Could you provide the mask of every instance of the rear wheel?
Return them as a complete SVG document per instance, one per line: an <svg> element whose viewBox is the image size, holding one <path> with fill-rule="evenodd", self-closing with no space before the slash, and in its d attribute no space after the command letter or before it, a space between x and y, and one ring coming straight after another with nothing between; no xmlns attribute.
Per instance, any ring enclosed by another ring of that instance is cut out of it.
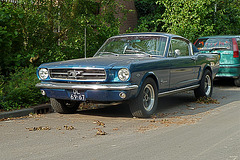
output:
<svg viewBox="0 0 240 160"><path fill-rule="evenodd" d="M240 76L236 79L234 79L234 84L239 87L240 87Z"/></svg>
<svg viewBox="0 0 240 160"><path fill-rule="evenodd" d="M157 108L158 99L157 92L157 87L155 81L151 78L147 78L144 82L140 91L139 95L134 99L129 102L130 110L133 116L136 117L149 117L154 113Z"/></svg>
<svg viewBox="0 0 240 160"><path fill-rule="evenodd" d="M51 105L55 112L62 113L75 113L78 108L80 103L76 101L77 102L73 101L65 100L60 100L52 98L50 98Z"/></svg>
<svg viewBox="0 0 240 160"><path fill-rule="evenodd" d="M200 82L200 86L198 88L194 90L194 93L196 98L205 97L211 97L213 89L213 84L212 75L210 71L209 70L205 70L205 72L203 74L202 78Z"/></svg>

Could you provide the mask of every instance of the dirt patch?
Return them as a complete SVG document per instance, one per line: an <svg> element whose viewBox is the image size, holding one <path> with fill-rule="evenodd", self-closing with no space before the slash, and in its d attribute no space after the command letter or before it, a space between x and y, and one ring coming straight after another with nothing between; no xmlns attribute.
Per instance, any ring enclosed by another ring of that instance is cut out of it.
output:
<svg viewBox="0 0 240 160"><path fill-rule="evenodd" d="M198 99L197 99L196 103L203 104L219 104L221 103L217 100L210 97L202 97Z"/></svg>
<svg viewBox="0 0 240 160"><path fill-rule="evenodd" d="M30 114L26 116L17 117L11 118L6 118L0 119L0 121L6 121L15 120L19 120L23 119L30 118L38 119L44 117L44 115L42 114L31 114L33 113Z"/></svg>

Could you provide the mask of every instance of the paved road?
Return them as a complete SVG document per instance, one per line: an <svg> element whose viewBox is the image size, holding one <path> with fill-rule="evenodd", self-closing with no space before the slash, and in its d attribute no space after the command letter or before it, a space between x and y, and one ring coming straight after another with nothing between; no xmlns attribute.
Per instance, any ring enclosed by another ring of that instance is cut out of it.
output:
<svg viewBox="0 0 240 160"><path fill-rule="evenodd" d="M18 119L14 119L0 122L0 160L33 159L70 159L93 160L133 160L137 159L156 160L240 160L240 88L233 85L232 81L216 81L213 96L214 101L209 104L203 104L197 103L191 91L166 97L159 98L159 108L155 118L149 119L139 119L131 117L129 110L125 105L89 111L82 111L72 115L67 114L63 115L57 113L42 115L35 115Z"/></svg>

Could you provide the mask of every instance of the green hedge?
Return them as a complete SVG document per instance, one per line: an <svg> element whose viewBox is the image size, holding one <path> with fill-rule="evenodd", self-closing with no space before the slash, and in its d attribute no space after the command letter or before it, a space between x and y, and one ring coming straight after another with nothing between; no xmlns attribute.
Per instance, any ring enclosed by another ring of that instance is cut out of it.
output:
<svg viewBox="0 0 240 160"><path fill-rule="evenodd" d="M226 1L214 0L199 0L195 1L193 0L135 0L136 8L139 16L137 31L151 31L166 32L175 34L183 36L187 38L193 42L200 36L216 35L229 35L240 34L240 28L235 26L240 26L240 0L230 0Z"/></svg>
<svg viewBox="0 0 240 160"><path fill-rule="evenodd" d="M36 67L30 66L31 67L20 68L15 71L15 73L11 74L10 75L8 80L3 80L3 76L0 80L0 107L4 110L13 110L17 109L24 108L38 104L44 103L48 101L48 100L49 99L44 96L42 96L40 91L38 87L37 89L35 86L39 81L36 75Z"/></svg>
<svg viewBox="0 0 240 160"><path fill-rule="evenodd" d="M123 11L123 9L115 9L121 7L117 1L113 0L67 0L55 2L42 0L23 0L16 3L0 2L0 109L9 110L25 107L45 102L47 100L40 93L39 89L35 88L35 84L38 82L35 71L37 66L46 62L60 61L65 60L84 57L85 31L85 27L87 32L86 36L87 42L87 58L93 55L108 37L119 34L119 28L120 24L119 19L114 16L118 11Z"/></svg>

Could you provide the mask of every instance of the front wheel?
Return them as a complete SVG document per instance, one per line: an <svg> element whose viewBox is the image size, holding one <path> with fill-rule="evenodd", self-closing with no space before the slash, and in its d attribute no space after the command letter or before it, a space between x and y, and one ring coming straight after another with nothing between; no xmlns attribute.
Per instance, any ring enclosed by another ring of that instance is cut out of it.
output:
<svg viewBox="0 0 240 160"><path fill-rule="evenodd" d="M194 90L194 93L196 98L205 97L211 97L213 89L213 83L212 74L209 70L205 70L205 72L203 74L202 78L200 82L200 86L198 88Z"/></svg>
<svg viewBox="0 0 240 160"><path fill-rule="evenodd" d="M141 88L139 95L134 99L129 102L130 111L134 117L141 117L139 118L149 117L154 113L157 108L158 99L157 92L157 87L155 81L151 78L147 78L144 82Z"/></svg>
<svg viewBox="0 0 240 160"><path fill-rule="evenodd" d="M236 79L234 79L234 84L238 87L240 87L240 76Z"/></svg>
<svg viewBox="0 0 240 160"><path fill-rule="evenodd" d="M65 100L60 100L52 98L50 98L51 105L55 112L62 113L74 113L76 112L78 108L80 103L76 101L77 102L73 101Z"/></svg>

